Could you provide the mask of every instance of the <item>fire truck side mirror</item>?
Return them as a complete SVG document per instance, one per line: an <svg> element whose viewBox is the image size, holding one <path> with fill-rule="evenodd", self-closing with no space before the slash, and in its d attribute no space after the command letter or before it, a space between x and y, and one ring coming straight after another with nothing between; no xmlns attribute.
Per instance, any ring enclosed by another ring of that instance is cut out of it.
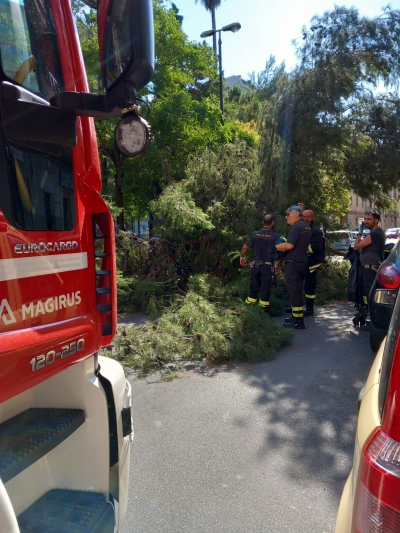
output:
<svg viewBox="0 0 400 533"><path fill-rule="evenodd" d="M127 0L123 2L116 0L98 0L98 31L102 80L107 93L116 93L116 87L122 85L131 85L135 93L144 87L151 81L154 70L154 30L152 0Z"/></svg>
<svg viewBox="0 0 400 533"><path fill-rule="evenodd" d="M106 92L104 95L80 92L63 92L55 94L49 101L52 106L71 111L77 116L87 116L103 119L122 117L124 113L135 111L136 93L152 80L154 69L154 33L152 0L97 0L98 16L98 32L102 78Z"/></svg>
<svg viewBox="0 0 400 533"><path fill-rule="evenodd" d="M0 101L2 126L5 136L13 145L22 149L32 149L58 156L72 149L76 144L77 137L76 116L71 112L50 106L46 101L24 89L4 81L1 85L1 97Z"/></svg>

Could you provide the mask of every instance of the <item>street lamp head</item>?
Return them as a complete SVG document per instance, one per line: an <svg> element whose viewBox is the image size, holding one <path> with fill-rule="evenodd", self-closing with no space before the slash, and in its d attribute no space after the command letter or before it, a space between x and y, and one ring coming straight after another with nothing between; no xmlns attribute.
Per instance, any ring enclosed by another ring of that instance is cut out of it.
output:
<svg viewBox="0 0 400 533"><path fill-rule="evenodd" d="M238 32L241 28L241 24L237 22L235 22L223 27L222 26L222 31L230 31L234 33Z"/></svg>
<svg viewBox="0 0 400 533"><path fill-rule="evenodd" d="M206 32L201 33L200 37L202 38L209 37L213 35L214 35L215 31L213 30L207 30L209 31L204 31Z"/></svg>

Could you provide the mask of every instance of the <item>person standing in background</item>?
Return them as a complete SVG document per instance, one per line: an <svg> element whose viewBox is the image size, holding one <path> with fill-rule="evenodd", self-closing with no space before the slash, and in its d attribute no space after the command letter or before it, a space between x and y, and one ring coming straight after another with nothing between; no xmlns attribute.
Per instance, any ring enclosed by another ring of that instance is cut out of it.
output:
<svg viewBox="0 0 400 533"><path fill-rule="evenodd" d="M286 243L277 244L276 249L280 252L285 252L283 260L285 265L284 270L285 279L292 310L292 318L284 323L284 327L296 329L305 329L303 314L303 289L308 257L307 252L311 237L311 229L309 225L302 220L302 210L300 206L296 205L292 205L287 209L286 214L287 221L291 228L288 234Z"/></svg>
<svg viewBox="0 0 400 533"><path fill-rule="evenodd" d="M359 315L354 323L358 320L360 325L360 330L365 331L369 331L369 327L366 323L366 319L368 312L368 298L370 290L375 278L378 268L384 257L385 241L386 237L384 231L379 227L380 215L376 212L366 212L363 224L362 223L353 248L356 251L360 251L361 273L359 284L359 288L362 298L361 304L359 310ZM370 229L370 233L362 240L364 228Z"/></svg>
<svg viewBox="0 0 400 533"><path fill-rule="evenodd" d="M249 249L253 249L254 253L254 260L250 265L250 282L249 295L245 302L248 304L257 304L258 293L260 296L259 304L267 314L269 312L274 264L274 253L273 249L274 245L280 236L273 230L275 221L272 215L267 214L263 219L263 229L254 232L243 246L241 250L240 265L243 266L247 263L245 256Z"/></svg>
<svg viewBox="0 0 400 533"><path fill-rule="evenodd" d="M307 268L305 274L305 288L306 308L304 312L304 316L312 316L314 313L314 306L316 294L317 278L317 272L325 262L325 238L320 228L314 225L314 212L310 209L303 211L303 220L311 227L311 239L308 248L308 253Z"/></svg>

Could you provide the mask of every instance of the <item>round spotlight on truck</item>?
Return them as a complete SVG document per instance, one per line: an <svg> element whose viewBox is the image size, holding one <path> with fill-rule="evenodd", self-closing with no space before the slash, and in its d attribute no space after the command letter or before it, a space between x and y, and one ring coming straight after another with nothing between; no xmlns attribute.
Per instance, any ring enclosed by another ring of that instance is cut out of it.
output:
<svg viewBox="0 0 400 533"><path fill-rule="evenodd" d="M116 130L116 143L119 150L126 157L132 158L140 156L146 152L152 139L150 126L147 121L136 115L127 115L118 123Z"/></svg>

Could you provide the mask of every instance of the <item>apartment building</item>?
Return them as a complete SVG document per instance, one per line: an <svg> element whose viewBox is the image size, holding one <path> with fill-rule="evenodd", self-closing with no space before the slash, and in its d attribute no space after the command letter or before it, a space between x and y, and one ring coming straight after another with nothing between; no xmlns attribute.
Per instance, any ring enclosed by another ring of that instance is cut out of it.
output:
<svg viewBox="0 0 400 533"><path fill-rule="evenodd" d="M345 216L341 217L341 223L349 228L349 229L356 230L364 218L365 212L374 209L376 205L368 200L364 200L353 192L350 192L350 200L351 204L349 210ZM393 190L389 196L392 199L396 200L396 207L394 211L387 210L381 213L381 221L380 226L384 229L396 227L400 227L400 194L398 190Z"/></svg>
<svg viewBox="0 0 400 533"><path fill-rule="evenodd" d="M241 89L242 91L247 93L251 92L251 87L248 82L247 82L239 75L233 75L226 78L225 77L226 87L229 89L233 87L237 87Z"/></svg>

